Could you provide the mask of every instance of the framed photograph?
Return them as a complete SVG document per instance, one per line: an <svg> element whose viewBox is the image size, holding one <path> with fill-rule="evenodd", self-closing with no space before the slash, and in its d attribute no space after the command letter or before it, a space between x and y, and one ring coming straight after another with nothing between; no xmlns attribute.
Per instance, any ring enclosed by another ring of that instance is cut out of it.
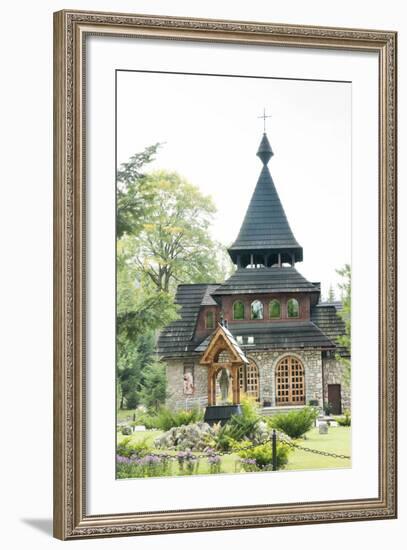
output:
<svg viewBox="0 0 407 550"><path fill-rule="evenodd" d="M59 539L146 534L396 518L396 33L389 31L315 27L65 10L55 13L54 22L54 313L54 534Z"/></svg>

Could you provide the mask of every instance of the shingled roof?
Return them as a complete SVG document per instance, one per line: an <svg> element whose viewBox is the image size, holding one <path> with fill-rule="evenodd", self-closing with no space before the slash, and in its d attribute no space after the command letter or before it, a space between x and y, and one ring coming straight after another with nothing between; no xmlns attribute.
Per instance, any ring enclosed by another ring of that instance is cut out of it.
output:
<svg viewBox="0 0 407 550"><path fill-rule="evenodd" d="M319 287L308 281L293 267L282 267L275 266L268 268L264 267L254 268L238 268L229 279L219 286L212 292L213 296L231 294L250 294L286 292L319 292Z"/></svg>
<svg viewBox="0 0 407 550"><path fill-rule="evenodd" d="M250 322L234 323L229 326L229 332L234 339L238 337L243 337L243 348L260 349L297 349L306 348L331 349L335 348L337 336L345 334L345 324L336 312L339 304L330 304L324 303L311 308L311 321L292 321L283 323L273 322L254 323ZM203 305L212 304L211 290L214 295L220 287L218 284L195 284L193 285L179 285L176 297L176 303L180 304L180 319L173 322L162 331L158 340L158 354L163 357L179 357L202 353L209 342L211 336L200 342L193 338L200 309ZM253 346L247 343L247 336L251 336L255 339ZM349 354L345 348L336 348L343 355ZM280 268L285 270L289 270L294 268ZM260 271L254 269L249 271Z"/></svg>
<svg viewBox="0 0 407 550"><path fill-rule="evenodd" d="M342 305L339 301L334 303L320 303L311 308L311 319L321 330L325 334L337 345L337 337L345 334L345 324L341 317L337 313L338 310L342 309ZM342 355L349 355L349 351L343 347L337 346L337 351Z"/></svg>
<svg viewBox="0 0 407 550"><path fill-rule="evenodd" d="M294 255L295 261L302 261L302 248L294 237L267 165L268 160L272 157L272 151L266 134L264 134L257 154L264 164L258 180L237 239L228 250L231 257L235 263L239 253L260 251L270 253L287 252Z"/></svg>
<svg viewBox="0 0 407 550"><path fill-rule="evenodd" d="M297 321L299 322L279 323L276 322L255 324L251 323L234 323L228 327L234 337L243 339L240 345L243 349L301 349L306 348L329 349L335 348L335 344L312 322L308 321ZM210 336L194 349L198 352L203 352L210 341ZM253 337L253 343L248 343L248 337Z"/></svg>
<svg viewBox="0 0 407 550"><path fill-rule="evenodd" d="M179 313L181 318L173 322L163 329L159 336L157 347L158 353L163 356L185 355L196 346L192 341L201 305L209 303L212 299L209 293L211 289L216 289L218 284L183 284L178 286L175 299L175 303L180 305Z"/></svg>

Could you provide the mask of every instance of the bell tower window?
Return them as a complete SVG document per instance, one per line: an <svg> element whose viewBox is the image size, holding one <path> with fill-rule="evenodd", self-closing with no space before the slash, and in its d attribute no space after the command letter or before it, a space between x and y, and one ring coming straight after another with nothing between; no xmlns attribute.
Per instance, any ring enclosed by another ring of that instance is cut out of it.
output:
<svg viewBox="0 0 407 550"><path fill-rule="evenodd" d="M233 319L236 320L244 320L245 314L245 310L244 303L240 301L235 301L233 304Z"/></svg>
<svg viewBox="0 0 407 550"><path fill-rule="evenodd" d="M272 299L269 305L269 318L272 319L277 319L281 317L281 306L279 301L275 299Z"/></svg>
<svg viewBox="0 0 407 550"><path fill-rule="evenodd" d="M260 300L256 300L251 303L251 319L254 320L259 320L263 319L263 305L261 301Z"/></svg>
<svg viewBox="0 0 407 550"><path fill-rule="evenodd" d="M289 318L294 318L299 317L299 303L295 298L294 300L293 298L288 300L287 305L287 313Z"/></svg>

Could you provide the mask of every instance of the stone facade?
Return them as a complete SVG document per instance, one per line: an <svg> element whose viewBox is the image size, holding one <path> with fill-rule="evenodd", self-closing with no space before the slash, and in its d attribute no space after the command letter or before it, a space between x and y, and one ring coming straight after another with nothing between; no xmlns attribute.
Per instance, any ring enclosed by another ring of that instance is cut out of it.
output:
<svg viewBox="0 0 407 550"><path fill-rule="evenodd" d="M274 351L252 352L247 354L249 359L253 359L259 370L260 392L260 402L270 404L270 406L276 406L275 373L278 362L283 358L287 356L293 356L300 360L304 367L305 381L305 400L308 405L310 400L317 400L322 405L322 360L320 351L307 351L302 351L288 352Z"/></svg>
<svg viewBox="0 0 407 550"><path fill-rule="evenodd" d="M182 359L177 360L166 360L167 391L166 406L175 409L190 409L196 407L206 407L208 400L208 386L207 367L198 364L196 361L193 367L193 374L195 390L193 395L184 394L184 389L183 380L185 363ZM190 360L187 364L190 365Z"/></svg>
<svg viewBox="0 0 407 550"><path fill-rule="evenodd" d="M345 373L345 366L334 358L323 358L324 376L324 401L328 403L328 385L333 384L340 384L341 397L342 413L346 410L351 408L351 392L350 385L347 383Z"/></svg>
<svg viewBox="0 0 407 550"><path fill-rule="evenodd" d="M304 350L292 351L294 352L268 351L255 351L247 353L248 358L254 362L258 368L259 372L260 402L272 406L276 406L275 372L278 362L287 355L293 356L300 360L304 367L305 379L305 399L306 405L312 400L317 400L322 408L323 392L322 357L320 351ZM199 365L198 360L195 360L193 371L195 391L193 395L188 395L184 393L183 381L185 360L167 360L167 388L168 394L166 405L175 409L191 408L197 406L203 407L207 405L207 394L208 390L207 367Z"/></svg>

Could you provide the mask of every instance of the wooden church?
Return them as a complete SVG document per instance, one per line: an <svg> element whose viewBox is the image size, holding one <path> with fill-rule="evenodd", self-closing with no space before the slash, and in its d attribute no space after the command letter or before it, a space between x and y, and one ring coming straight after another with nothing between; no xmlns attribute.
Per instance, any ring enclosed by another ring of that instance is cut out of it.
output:
<svg viewBox="0 0 407 550"><path fill-rule="evenodd" d="M158 342L158 354L166 363L168 397L167 405L175 409L220 404L219 373L226 369L230 385L228 402L238 404L242 392L252 396L260 402L265 412L311 405L322 407L329 402L334 414L340 414L350 406L350 389L344 380L344 366L336 357L349 355L347 350L337 346L337 337L344 333L344 324L337 312L341 303L321 303L320 284L306 280L295 267L303 258L303 250L293 235L267 164L273 154L268 138L264 131L257 154L262 163L262 168L238 236L228 251L236 269L232 276L223 283L193 284L178 285L176 301L180 306L180 318L161 331Z"/></svg>

